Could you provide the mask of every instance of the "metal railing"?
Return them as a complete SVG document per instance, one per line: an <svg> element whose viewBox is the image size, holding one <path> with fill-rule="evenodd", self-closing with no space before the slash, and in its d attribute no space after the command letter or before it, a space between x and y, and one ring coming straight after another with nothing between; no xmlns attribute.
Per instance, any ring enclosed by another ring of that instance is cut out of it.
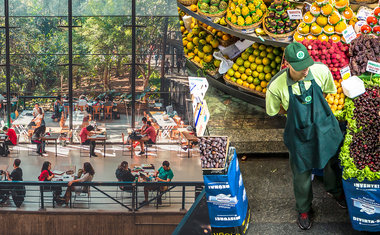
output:
<svg viewBox="0 0 380 235"><path fill-rule="evenodd" d="M60 181L56 182L26 181L0 181L0 200L8 196L7 202L0 204L4 207L25 207L39 205L34 209L40 210L50 206L54 208L58 207L63 208L83 208L84 204L88 210L92 205L94 209L109 210L115 210L126 209L130 211L137 211L147 205L147 203L140 203L144 201L144 189L148 189L148 203L154 203L156 208L160 207L156 200L161 198L164 206L173 206L183 211L187 205L191 206L204 187L204 183L200 181L192 182L99 182L81 182L73 183L72 186L88 186L90 191L77 193L73 189L69 204L65 204L61 205L54 200L53 192L58 190L64 193L64 188L68 187L67 182ZM124 187L129 186L132 190L124 191L120 190L120 186ZM16 205L15 200L22 201ZM163 186L167 188L161 192ZM26 196L16 196L22 194Z"/></svg>

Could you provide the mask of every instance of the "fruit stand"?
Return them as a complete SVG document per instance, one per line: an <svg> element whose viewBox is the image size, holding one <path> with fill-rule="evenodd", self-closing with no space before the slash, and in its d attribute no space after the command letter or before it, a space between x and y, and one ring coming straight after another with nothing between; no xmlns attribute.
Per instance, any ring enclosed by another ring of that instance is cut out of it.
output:
<svg viewBox="0 0 380 235"><path fill-rule="evenodd" d="M326 100L337 119L348 123L346 136L340 154L340 158L343 169L343 181L348 207L353 228L362 231L380 231L380 164L379 153L380 113L379 109L380 89L380 6L373 1L359 5L350 4L349 0L317 0L309 4L295 4L286 0L263 1L259 0L198 0L196 7L178 4L181 18L181 26L186 16L191 18L191 26L181 28L184 39L183 44L189 60L189 69L195 71L201 67L203 75L208 79L211 85L229 94L264 107L266 88L271 79L284 65L283 50L291 41L298 41L306 47L314 61L327 65L331 71L338 93L326 95ZM352 97L347 84L355 78L366 85L364 91ZM226 49L235 45L239 48L237 53L224 53ZM207 57L211 52L222 53L225 58ZM222 46L216 46L216 40L221 45L220 38L233 39ZM206 30L197 32L197 25ZM196 43L189 46L189 41ZM224 62L224 58L231 62Z"/></svg>

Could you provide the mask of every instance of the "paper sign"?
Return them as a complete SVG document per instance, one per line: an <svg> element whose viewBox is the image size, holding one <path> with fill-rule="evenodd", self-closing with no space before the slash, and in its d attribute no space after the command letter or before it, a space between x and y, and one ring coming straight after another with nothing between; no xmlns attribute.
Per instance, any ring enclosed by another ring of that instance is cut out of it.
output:
<svg viewBox="0 0 380 235"><path fill-rule="evenodd" d="M303 19L302 12L301 10L287 10L288 15L290 20L294 20Z"/></svg>
<svg viewBox="0 0 380 235"><path fill-rule="evenodd" d="M357 37L357 35L352 26L351 24L347 29L343 31L343 36L347 44L348 44Z"/></svg>
<svg viewBox="0 0 380 235"><path fill-rule="evenodd" d="M348 65L347 66L341 69L340 72L341 76L343 80L348 79L350 76L351 78L350 67Z"/></svg>
<svg viewBox="0 0 380 235"><path fill-rule="evenodd" d="M366 66L366 71L373 73L380 74L380 63L375 62L370 60L368 60L367 67Z"/></svg>

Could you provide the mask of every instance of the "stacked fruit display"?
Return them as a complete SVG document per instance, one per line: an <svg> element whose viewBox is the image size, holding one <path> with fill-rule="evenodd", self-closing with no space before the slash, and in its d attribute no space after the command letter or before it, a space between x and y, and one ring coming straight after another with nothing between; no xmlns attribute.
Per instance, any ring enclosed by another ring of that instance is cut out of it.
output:
<svg viewBox="0 0 380 235"><path fill-rule="evenodd" d="M237 26L250 26L261 21L267 9L266 5L264 4L262 0L231 0L227 9L227 21L232 27Z"/></svg>
<svg viewBox="0 0 380 235"><path fill-rule="evenodd" d="M379 114L380 96L379 81L377 80L375 85L368 86L364 94L352 100L347 100L347 112L346 119L348 123L348 128L343 147L341 149L340 157L343 167L344 165L343 175L343 179L356 178L360 181L366 179L370 181L380 180L380 165L379 146L380 118Z"/></svg>
<svg viewBox="0 0 380 235"><path fill-rule="evenodd" d="M344 41L342 34L347 27L348 26L347 21L353 18L354 14L352 10L348 5L348 0L340 0L335 2L335 7L327 0L318 0L314 2L310 8L310 11L306 12L303 17L303 21L298 25L294 38L297 41L302 41L305 39L309 40L313 40L317 39L321 41L327 41L330 39L334 42Z"/></svg>
<svg viewBox="0 0 380 235"><path fill-rule="evenodd" d="M366 72L366 69L368 60L372 60L372 61L380 63L380 38L373 35L361 35L351 42L349 53L351 57L350 65L351 73L354 75L360 75Z"/></svg>
<svg viewBox="0 0 380 235"><path fill-rule="evenodd" d="M226 47L235 42L238 40L237 38L233 36L222 31L216 29L204 23L198 21L198 26L199 26L214 36L215 36L222 46Z"/></svg>
<svg viewBox="0 0 380 235"><path fill-rule="evenodd" d="M234 83L247 89L248 90L260 92L262 94L266 93L266 88L268 83L272 77L274 75L279 71L282 59L283 49L278 47L267 46L262 44L254 43L251 47L247 48L236 60L232 67L227 72L225 75L225 79L230 83Z"/></svg>
<svg viewBox="0 0 380 235"><path fill-rule="evenodd" d="M324 41L322 42L318 40L306 40L302 41L303 45L307 48L310 55L314 61L323 63L328 66L333 76L335 85L337 89L337 93L333 94L329 94L326 96L326 100L334 113L338 110L342 110L344 106L345 100L345 96L342 89L341 84L342 78L340 72L340 70L349 64L349 58L348 56L349 46L340 42L335 43L330 39L328 42Z"/></svg>
<svg viewBox="0 0 380 235"><path fill-rule="evenodd" d="M373 15L367 17L366 22L368 24L362 25L360 29L363 34L374 34L378 36L380 36L380 7L374 8Z"/></svg>
<svg viewBox="0 0 380 235"><path fill-rule="evenodd" d="M191 32L185 31L182 36L183 38L183 42L184 50L186 57L194 62L200 67L204 69L212 75L216 74L216 69L220 66L220 61L213 58L213 52L218 50L219 42L216 37L206 31L201 29L198 24L197 25L194 19Z"/></svg>
<svg viewBox="0 0 380 235"><path fill-rule="evenodd" d="M225 11L228 5L228 0L199 0L198 3L198 11L201 11L199 12L204 13L214 15L221 13Z"/></svg>
<svg viewBox="0 0 380 235"><path fill-rule="evenodd" d="M274 2L269 6L267 14L265 18L264 26L266 30L270 33L279 35L283 34L287 34L295 30L296 29L299 22L298 20L290 20L287 11L291 9L290 7L290 3L286 0L278 0Z"/></svg>

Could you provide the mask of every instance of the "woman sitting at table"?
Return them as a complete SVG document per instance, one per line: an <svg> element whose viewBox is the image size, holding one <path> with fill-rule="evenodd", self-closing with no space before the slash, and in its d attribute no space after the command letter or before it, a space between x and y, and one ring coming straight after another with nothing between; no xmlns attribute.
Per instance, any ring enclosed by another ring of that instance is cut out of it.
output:
<svg viewBox="0 0 380 235"><path fill-rule="evenodd" d="M118 181L125 182L131 182L135 181L135 176L132 175L131 171L128 167L128 162L123 160L116 170L115 174ZM128 185L126 186L119 186L120 189L124 191L131 191L132 189L132 185Z"/></svg>
<svg viewBox="0 0 380 235"><path fill-rule="evenodd" d="M54 174L51 171L51 164L49 161L45 161L42 166L41 173L39 177L38 178L39 181L50 181L54 178ZM62 190L61 187L57 186L43 186L44 191L45 190L49 190L53 191L53 196L54 200L58 203L62 203L61 196L60 198Z"/></svg>
<svg viewBox="0 0 380 235"><path fill-rule="evenodd" d="M44 113L41 107L40 106L37 110L38 113L37 114L33 120L32 118L31 124L30 122L29 126L45 126L44 115Z"/></svg>
<svg viewBox="0 0 380 235"><path fill-rule="evenodd" d="M40 126L34 130L31 140L32 145L33 144L37 144L37 153L42 156L44 152L45 153L45 141L42 140L43 135L44 136L46 129L47 128L43 125L44 126Z"/></svg>
<svg viewBox="0 0 380 235"><path fill-rule="evenodd" d="M68 183L68 187L64 196L64 198L62 198L66 204L66 206L69 202L71 198L71 195L73 191L79 194L82 192L88 193L89 191L89 186L72 186L73 183L78 182L91 182L93 179L95 172L92 166L89 162L85 162L83 166L83 172L80 178L75 180L73 180Z"/></svg>
<svg viewBox="0 0 380 235"><path fill-rule="evenodd" d="M97 157L97 156L94 151L95 151L96 142L93 140L89 140L88 137L92 135L91 134L90 132L94 130L94 127L91 125L88 126L83 128L82 129L79 135L81 140L81 144L84 145L90 145L90 155L93 157Z"/></svg>
<svg viewBox="0 0 380 235"><path fill-rule="evenodd" d="M155 144L156 142L156 131L154 127L152 125L151 121L147 121L147 127L141 134L144 136L139 140L136 141L140 142L141 151L140 151L139 155L145 154L144 147L144 142L147 142L147 144Z"/></svg>

